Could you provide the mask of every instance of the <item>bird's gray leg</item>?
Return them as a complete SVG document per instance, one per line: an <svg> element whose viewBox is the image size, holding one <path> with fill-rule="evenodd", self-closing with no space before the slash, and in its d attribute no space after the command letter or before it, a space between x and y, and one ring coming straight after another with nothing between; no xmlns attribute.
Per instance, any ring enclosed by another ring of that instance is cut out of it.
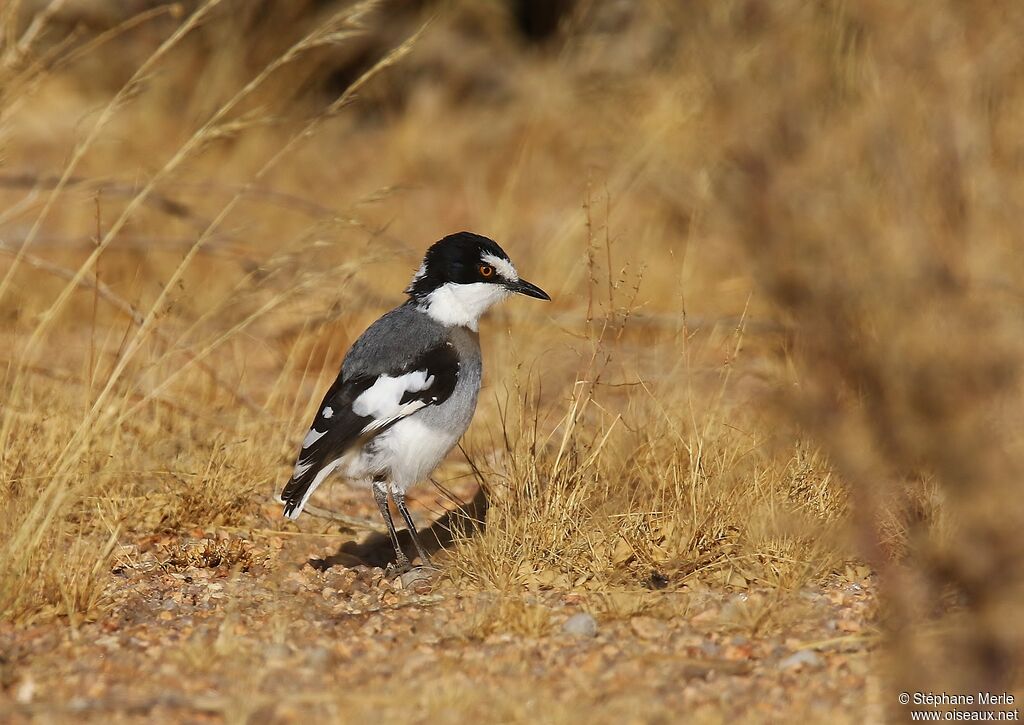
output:
<svg viewBox="0 0 1024 725"><path fill-rule="evenodd" d="M397 507L405 520L407 527L423 566L431 567L432 565L430 558L426 551L420 543L418 533L413 522L411 515L406 506L405 499L405 493L396 488L392 490L392 496L395 501Z"/></svg>
<svg viewBox="0 0 1024 725"><path fill-rule="evenodd" d="M373 493L383 518L387 526L396 554L396 559L398 571L403 572L411 568L408 558L401 548L399 542L397 532L394 525L388 504L387 495L387 490L383 481L374 480L373 485Z"/></svg>

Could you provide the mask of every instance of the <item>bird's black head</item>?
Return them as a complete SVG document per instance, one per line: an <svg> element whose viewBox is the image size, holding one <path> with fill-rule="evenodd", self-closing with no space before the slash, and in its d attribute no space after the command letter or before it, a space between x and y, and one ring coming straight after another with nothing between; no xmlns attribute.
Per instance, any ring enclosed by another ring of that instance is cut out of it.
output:
<svg viewBox="0 0 1024 725"><path fill-rule="evenodd" d="M508 256L495 241L483 236L463 231L445 237L432 245L426 253L423 262L406 291L414 300L425 301L432 294L444 288L469 302L490 301L485 308L512 292L550 301L549 296L537 286L522 280Z"/></svg>

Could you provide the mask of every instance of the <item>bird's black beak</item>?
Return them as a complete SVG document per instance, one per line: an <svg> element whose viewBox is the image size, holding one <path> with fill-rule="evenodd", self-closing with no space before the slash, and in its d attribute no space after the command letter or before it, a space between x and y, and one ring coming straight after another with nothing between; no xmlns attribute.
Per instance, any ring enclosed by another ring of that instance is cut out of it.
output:
<svg viewBox="0 0 1024 725"><path fill-rule="evenodd" d="M507 286L513 292L535 298L550 301L550 296L539 287L527 281L521 279L514 282L509 282Z"/></svg>

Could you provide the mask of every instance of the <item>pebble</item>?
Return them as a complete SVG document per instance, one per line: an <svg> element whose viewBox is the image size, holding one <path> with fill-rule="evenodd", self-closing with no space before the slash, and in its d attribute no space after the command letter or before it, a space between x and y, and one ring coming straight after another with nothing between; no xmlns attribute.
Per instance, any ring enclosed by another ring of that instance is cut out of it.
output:
<svg viewBox="0 0 1024 725"><path fill-rule="evenodd" d="M700 646L701 651L709 657L716 657L720 656L722 649L720 645L710 639L705 639Z"/></svg>
<svg viewBox="0 0 1024 725"><path fill-rule="evenodd" d="M267 660L274 660L287 659L291 654L291 650L287 645L280 643L272 643L265 646L263 653Z"/></svg>
<svg viewBox="0 0 1024 725"><path fill-rule="evenodd" d="M31 703L36 693L36 685L34 680L30 677L26 677L18 686L15 693L15 699L18 703L23 705Z"/></svg>
<svg viewBox="0 0 1024 725"><path fill-rule="evenodd" d="M415 567L404 573L397 579L401 589L410 589L418 593L426 593L430 591L431 587L431 580L434 570L426 567ZM389 581L387 586L391 586Z"/></svg>
<svg viewBox="0 0 1024 725"><path fill-rule="evenodd" d="M691 617L690 621L692 624L699 625L708 624L716 621L719 617L720 613L717 608L712 607Z"/></svg>
<svg viewBox="0 0 1024 725"><path fill-rule="evenodd" d="M324 647L316 647L307 652L306 657L307 664L312 667L320 669L329 665L332 658L332 653Z"/></svg>
<svg viewBox="0 0 1024 725"><path fill-rule="evenodd" d="M779 662L780 669L792 669L815 668L821 667L824 663L822 658L815 652L811 650L801 650L790 655Z"/></svg>
<svg viewBox="0 0 1024 725"><path fill-rule="evenodd" d="M749 611L749 598L747 594L741 593L730 598L722 608L720 614L721 619L728 621L740 621L744 619L744 615Z"/></svg>
<svg viewBox="0 0 1024 725"><path fill-rule="evenodd" d="M596 636L598 629L598 624L594 617L588 613L584 612L580 612L571 616L563 625L562 632L569 635L579 637L592 637Z"/></svg>
<svg viewBox="0 0 1024 725"><path fill-rule="evenodd" d="M653 640L664 639L668 634L669 630L666 623L651 617L638 616L633 618L630 623L633 631L639 638L644 639Z"/></svg>

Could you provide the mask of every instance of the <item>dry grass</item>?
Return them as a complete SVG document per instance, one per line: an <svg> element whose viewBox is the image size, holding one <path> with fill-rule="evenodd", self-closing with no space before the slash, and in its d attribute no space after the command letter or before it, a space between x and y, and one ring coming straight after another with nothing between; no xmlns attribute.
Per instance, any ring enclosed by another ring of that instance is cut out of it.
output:
<svg viewBox="0 0 1024 725"><path fill-rule="evenodd" d="M1022 508L1019 368L1024 255L1016 232L1020 201L1020 11L1012 1L968 10L954 3L725 2L693 5L580 3L564 22L557 49L524 48L499 5L459 2L441 5L431 21L380 2L274 5L211 0L109 21L108 29L75 27L61 12L12 3L0 10L0 333L5 344L0 444L0 615L22 623L96 616L115 547L155 532L238 526L289 531L269 506L305 422L350 341L381 311L395 303L425 244L460 227L492 235L556 301L546 308L519 299L492 315L485 329L486 389L465 446L472 469L454 458L439 480L479 479L490 496L485 529L457 535L445 568L458 587L501 594L474 631L544 632L523 591L590 591L606 596L603 615L628 617L651 606L640 594L658 586L769 591L737 618L736 628L754 633L795 614L799 589L862 557L885 576L896 679L926 689L1019 683ZM935 652L959 652L957 668L923 666Z"/></svg>

